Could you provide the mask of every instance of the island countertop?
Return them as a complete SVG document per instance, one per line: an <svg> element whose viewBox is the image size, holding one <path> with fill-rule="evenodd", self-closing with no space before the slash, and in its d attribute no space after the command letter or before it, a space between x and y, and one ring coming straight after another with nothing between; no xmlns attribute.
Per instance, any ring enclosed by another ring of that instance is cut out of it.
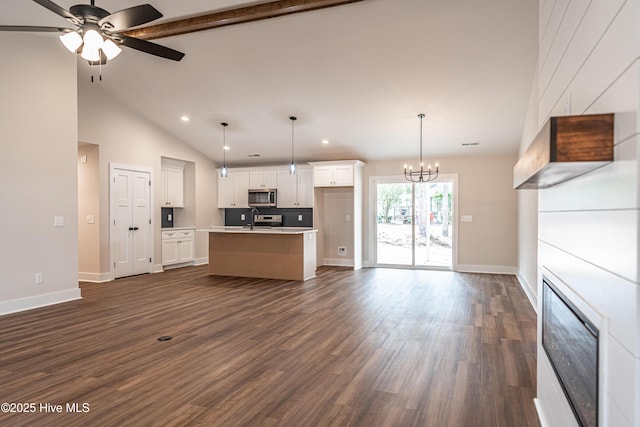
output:
<svg viewBox="0 0 640 427"><path fill-rule="evenodd" d="M253 230L244 226L212 226L206 230L198 230L201 231L206 231L212 233L236 233L259 234L301 234L309 232L316 232L319 230L308 227L263 227L259 226L254 228Z"/></svg>

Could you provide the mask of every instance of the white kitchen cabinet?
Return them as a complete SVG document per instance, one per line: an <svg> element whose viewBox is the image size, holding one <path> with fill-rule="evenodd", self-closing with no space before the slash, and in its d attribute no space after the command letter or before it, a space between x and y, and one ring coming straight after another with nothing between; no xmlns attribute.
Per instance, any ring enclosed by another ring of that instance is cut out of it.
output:
<svg viewBox="0 0 640 427"><path fill-rule="evenodd" d="M248 194L250 174L248 171L243 171L229 170L228 176L223 178L223 177L218 176L218 208L241 208L248 207Z"/></svg>
<svg viewBox="0 0 640 427"><path fill-rule="evenodd" d="M249 173L249 189L273 189L277 188L277 170L273 169L258 169L256 170L251 170Z"/></svg>
<svg viewBox="0 0 640 427"><path fill-rule="evenodd" d="M278 170L277 181L278 185L277 204L279 208L313 208L313 168L300 166L294 175L289 174L289 169L282 169Z"/></svg>
<svg viewBox="0 0 640 427"><path fill-rule="evenodd" d="M336 165L332 165L314 166L314 187L320 187L349 186L354 186L354 178L353 180L354 173L353 164L340 164Z"/></svg>
<svg viewBox="0 0 640 427"><path fill-rule="evenodd" d="M162 206L167 207L180 208L184 207L184 169L179 167L169 166L163 165L161 168L161 176L163 188L163 195Z"/></svg>
<svg viewBox="0 0 640 427"><path fill-rule="evenodd" d="M162 231L162 265L168 265L185 263L194 261L194 229L179 229L175 230L166 230Z"/></svg>

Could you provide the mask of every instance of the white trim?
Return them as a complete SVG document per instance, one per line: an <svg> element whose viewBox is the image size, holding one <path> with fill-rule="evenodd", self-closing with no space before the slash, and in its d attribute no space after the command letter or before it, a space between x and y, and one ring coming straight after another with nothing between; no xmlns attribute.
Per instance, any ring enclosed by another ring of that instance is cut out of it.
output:
<svg viewBox="0 0 640 427"><path fill-rule="evenodd" d="M454 271L459 272L474 273L497 274L504 274L517 275L517 267L511 266L505 266L483 265L458 265Z"/></svg>
<svg viewBox="0 0 640 427"><path fill-rule="evenodd" d="M162 273L164 270L164 268L162 264L154 264L150 272L151 273L153 274L158 273Z"/></svg>
<svg viewBox="0 0 640 427"><path fill-rule="evenodd" d="M552 425L547 420L545 416L543 411L542 406L538 398L534 398L534 403L538 417L539 422L541 426L542 427L551 427Z"/></svg>
<svg viewBox="0 0 640 427"><path fill-rule="evenodd" d="M337 266L354 267L354 264L352 259L348 259L328 258L324 258L322 261L322 265L329 266Z"/></svg>
<svg viewBox="0 0 640 427"><path fill-rule="evenodd" d="M516 276L521 286L533 308L536 312L537 314L537 299L535 295L533 294L532 289L527 281L523 275L519 272L516 275Z"/></svg>
<svg viewBox="0 0 640 427"><path fill-rule="evenodd" d="M78 272L78 280L82 282L98 283L102 283L107 282L113 280L111 273L98 273Z"/></svg>
<svg viewBox="0 0 640 427"><path fill-rule="evenodd" d="M205 265L209 264L209 258L207 257L204 257L200 258L196 258L194 261L194 265L197 266L201 265Z"/></svg>
<svg viewBox="0 0 640 427"><path fill-rule="evenodd" d="M10 301L0 302L0 315L2 315L29 310L37 308L56 304L75 300L82 299L80 287L72 289L44 294L28 297L15 299Z"/></svg>
<svg viewBox="0 0 640 427"><path fill-rule="evenodd" d="M171 264L166 265L162 266L163 270L166 271L179 268L191 266L195 266L193 261L187 261L187 262Z"/></svg>

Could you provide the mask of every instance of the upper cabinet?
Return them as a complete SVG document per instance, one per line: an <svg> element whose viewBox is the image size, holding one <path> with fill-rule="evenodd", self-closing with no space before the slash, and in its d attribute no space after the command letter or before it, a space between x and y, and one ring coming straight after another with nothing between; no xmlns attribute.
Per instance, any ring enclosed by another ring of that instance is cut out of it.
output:
<svg viewBox="0 0 640 427"><path fill-rule="evenodd" d="M227 177L223 178L218 175L218 208L244 208L248 207L248 192L250 181L250 172L246 171L239 171L230 169Z"/></svg>
<svg viewBox="0 0 640 427"><path fill-rule="evenodd" d="M313 181L315 187L350 187L354 185L354 167L363 163L359 161L338 161L336 162L314 162L310 163L313 167Z"/></svg>
<svg viewBox="0 0 640 427"><path fill-rule="evenodd" d="M249 189L277 189L277 169L257 169L249 171Z"/></svg>
<svg viewBox="0 0 640 427"><path fill-rule="evenodd" d="M288 168L277 170L277 204L279 208L313 208L313 171L311 167L299 166L295 174L291 175Z"/></svg>
<svg viewBox="0 0 640 427"><path fill-rule="evenodd" d="M161 168L161 176L163 188L163 199L161 204L163 207L184 208L184 168L176 166L162 165Z"/></svg>

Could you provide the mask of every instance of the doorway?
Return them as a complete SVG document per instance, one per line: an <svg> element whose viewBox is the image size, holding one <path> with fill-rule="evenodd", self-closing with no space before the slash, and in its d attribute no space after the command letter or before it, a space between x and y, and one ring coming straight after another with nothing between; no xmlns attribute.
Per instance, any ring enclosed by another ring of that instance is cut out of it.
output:
<svg viewBox="0 0 640 427"><path fill-rule="evenodd" d="M375 180L376 215L375 246L375 265L380 266L444 269L451 270L454 265L455 244L454 233L454 219L456 176L441 176L437 180L426 183L411 183L401 178L380 178Z"/></svg>
<svg viewBox="0 0 640 427"><path fill-rule="evenodd" d="M151 218L151 170L141 167L110 165L110 208L111 250L112 270L114 278L124 277L151 272L153 240Z"/></svg>

